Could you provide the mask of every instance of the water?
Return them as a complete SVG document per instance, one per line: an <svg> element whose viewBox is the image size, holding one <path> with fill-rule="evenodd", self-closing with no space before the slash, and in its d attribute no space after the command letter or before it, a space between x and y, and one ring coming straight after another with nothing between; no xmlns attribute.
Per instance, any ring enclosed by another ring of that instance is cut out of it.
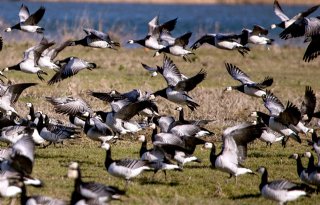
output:
<svg viewBox="0 0 320 205"><path fill-rule="evenodd" d="M88 3L58 3L36 2L25 2L31 13L38 9L41 5L46 7L46 12L44 17L39 24L46 29L46 34L53 38L58 38L63 34L62 30L77 36L83 36L81 29L85 27L101 28L104 31L112 31L120 36L122 42L128 41L124 38L143 38L147 31L147 23L156 15L160 15L160 23L178 17L176 28L173 33L174 37L191 30L194 34L191 41L205 33L224 32L231 32L240 33L242 28L250 28L255 24L261 25L267 28L273 23L278 23L279 19L273 12L273 5L225 5L221 4L215 5L163 5L141 4L120 4L114 3L110 4ZM5 23L0 28L3 31L3 26L12 25L18 22L18 12L21 5L21 1L5 1L1 3L0 19ZM295 6L283 5L284 12L290 17L307 8L309 6ZM270 32L270 37L276 39L281 29L275 29ZM2 35L9 35L3 33L2 31Z"/></svg>

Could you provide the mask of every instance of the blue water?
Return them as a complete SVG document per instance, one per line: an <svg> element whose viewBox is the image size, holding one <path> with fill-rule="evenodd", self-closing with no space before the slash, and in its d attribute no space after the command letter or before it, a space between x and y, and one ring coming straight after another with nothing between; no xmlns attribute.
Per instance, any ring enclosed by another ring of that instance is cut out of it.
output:
<svg viewBox="0 0 320 205"><path fill-rule="evenodd" d="M46 34L53 38L58 38L63 34L61 26L68 32L79 36L83 35L79 29L86 27L102 28L103 31L113 31L121 36L129 38L129 37L136 38L144 37L147 31L147 23L156 15L160 14L160 23L178 17L178 21L175 29L172 35L177 36L191 30L194 34L191 41L196 39L200 34L218 32L241 32L241 28L251 28L253 24L258 24L268 28L273 23L279 22L278 18L273 12L273 8L272 4L268 5L225 5L221 4L217 5L170 5L136 4L118 4L114 3L110 4L88 3L57 3L35 2L23 2L28 6L31 14L42 5L46 7L46 12L44 17L39 24L46 29ZM7 25L12 25L18 22L18 11L23 1L3 1L1 5L0 19ZM284 12L290 17L309 7L307 6L293 6L283 5ZM276 38L281 29L276 29L270 32L270 37ZM2 35L9 35L2 33L4 25L0 27ZM124 42L129 39L120 39ZM315 13L319 15L319 10Z"/></svg>

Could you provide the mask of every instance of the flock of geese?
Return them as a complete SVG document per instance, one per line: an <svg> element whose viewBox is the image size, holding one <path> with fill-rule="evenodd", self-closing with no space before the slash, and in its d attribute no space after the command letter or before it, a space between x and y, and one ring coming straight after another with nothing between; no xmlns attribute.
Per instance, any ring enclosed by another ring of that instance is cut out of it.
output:
<svg viewBox="0 0 320 205"><path fill-rule="evenodd" d="M0 140L8 143L8 147L0 149L0 197L16 199L20 195L20 204L68 204L64 201L46 196L27 196L27 186L42 187L43 181L32 176L36 147L40 146L44 147L74 138L82 132L90 139L101 143L101 148L106 150L105 167L108 173L113 176L122 178L127 182L124 189L95 182L82 181L80 165L76 162L70 162L67 176L74 179L74 188L69 204L108 204L112 200L120 200L128 188L128 182L146 170L152 170L155 174L162 170L167 177L167 170L183 171L185 163L202 161L193 154L199 144L210 150L210 160L212 167L228 174L236 178L241 175L255 172L241 165L247 158L248 143L258 139L270 144L281 141L284 148L289 139L302 143L299 134L313 133L310 143L319 158L320 152L320 142L314 129L307 126L313 117L320 118L320 112L315 112L316 98L311 87L306 87L305 96L300 108L288 101L285 105L271 92L265 89L273 84L273 78L267 75L262 82L255 82L243 71L235 65L225 62L226 69L232 78L240 82L240 85L227 87L225 91L236 90L250 96L261 98L269 113L257 111L250 114L257 119L253 122L245 122L225 129L222 135L223 144L222 149L217 155L215 143L206 140L215 133L203 127L213 121L209 119L197 120L185 119L183 105L194 111L201 105L188 94L206 78L207 72L202 70L190 77L183 75L168 55L179 56L191 62L189 56L196 54L186 48L192 33L188 32L178 37L173 37L171 33L177 22L177 18L159 25L158 15L148 23L148 32L145 37L137 40L129 40L128 44L137 44L156 51L154 57L164 53L162 66L150 66L142 63L142 67L154 76L161 74L167 82L167 87L154 92L146 92L136 89L123 93L113 90L103 93L89 90L87 94L110 104L111 111L95 111L83 100L78 97L66 96L56 98L47 96L45 100L52 104L56 112L68 116L71 124L67 125L42 112L36 112L32 103L26 103L30 111L25 118L15 110L14 105L23 91L37 85L37 83L25 83L13 84L4 74L13 70L37 75L40 80L44 81L43 75L49 75L42 69L52 69L56 72L47 83L50 86L75 75L82 70L96 68L97 64L73 56L60 60L54 60L65 47L79 45L96 48L117 49L121 44L112 40L108 34L89 28L84 29L85 37L78 40L69 40L57 45L44 37L38 44L26 50L23 59L15 65L9 66L1 71L0 96L0 123L1 133ZM313 154L307 151L304 155L294 154L289 157L296 160L298 176L303 183L296 183L286 180L268 181L267 167L259 167L257 171L263 175L259 186L262 196L282 204L320 190L320 164L315 164ZM310 42L304 55L303 60L308 62L315 59L320 53L320 17L307 17L319 8L319 4L290 18L285 15L277 0L274 0L274 12L281 19L280 23L271 25L272 29L278 27L283 29L279 36L283 39L305 37L305 42ZM255 24L252 29L243 29L240 34L228 34L224 33L206 34L192 44L191 49L196 50L206 43L221 49L238 51L242 56L250 52L248 44L270 45L274 41L266 37L269 30ZM151 129L152 148L147 148L147 136L138 135L141 142L140 159L113 159L111 143L128 133L134 134L146 129ZM22 5L19 12L20 22L6 29L5 33L16 30L43 34L46 30L38 25L45 13L43 6L30 15L27 5ZM160 96L178 105L179 119L166 115L160 114L155 99ZM305 169L301 162L301 157L309 157L309 164ZM0 50L5 49L2 36L0 42ZM134 118L137 114L145 117L140 121Z"/></svg>

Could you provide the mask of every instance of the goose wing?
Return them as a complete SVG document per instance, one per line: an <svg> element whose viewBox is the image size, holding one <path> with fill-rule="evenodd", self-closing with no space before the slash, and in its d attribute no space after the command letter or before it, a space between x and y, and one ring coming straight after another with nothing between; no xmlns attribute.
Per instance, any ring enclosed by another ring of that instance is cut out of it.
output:
<svg viewBox="0 0 320 205"><path fill-rule="evenodd" d="M38 84L36 83L22 83L18 84L10 85L5 92L3 96L1 96L1 100L3 100L11 103L12 104L16 103L20 96L23 91L28 88L32 86L34 86Z"/></svg>
<svg viewBox="0 0 320 205"><path fill-rule="evenodd" d="M152 35L155 28L158 27L159 23L159 17L158 15L156 16L149 22L148 23L148 35Z"/></svg>
<svg viewBox="0 0 320 205"><path fill-rule="evenodd" d="M276 0L274 2L273 9L274 7L274 12L281 20L282 21L288 21L289 19L289 17L285 15L278 1Z"/></svg>
<svg viewBox="0 0 320 205"><path fill-rule="evenodd" d="M192 33L193 32L189 32L175 39L175 43L173 44L180 46L184 48L187 44L188 45L190 37L191 37Z"/></svg>
<svg viewBox="0 0 320 205"><path fill-rule="evenodd" d="M88 91L88 94L99 99L103 101L109 102L110 103L114 101L124 100L125 98L126 97L121 94L113 94L110 92L104 93L106 92L98 92Z"/></svg>
<svg viewBox="0 0 320 205"><path fill-rule="evenodd" d="M198 48L203 44L205 43L209 43L214 45L215 38L215 34L207 34L203 36L194 43L190 48L193 50L197 49Z"/></svg>
<svg viewBox="0 0 320 205"><path fill-rule="evenodd" d="M182 75L177 67L170 58L165 55L164 54L163 64L163 68L159 67L159 72L162 74L166 81L169 87L170 86L176 86L182 79Z"/></svg>
<svg viewBox="0 0 320 205"><path fill-rule="evenodd" d="M171 32L169 31L172 31L174 29L178 18L177 18L170 20L164 23L159 26L159 31L162 32L163 30Z"/></svg>
<svg viewBox="0 0 320 205"><path fill-rule="evenodd" d="M19 16L20 22L24 22L28 19L30 15L28 7L23 4L22 4L19 11Z"/></svg>
<svg viewBox="0 0 320 205"><path fill-rule="evenodd" d="M42 5L36 12L31 15L24 21L25 23L30 25L34 25L38 24L38 23L42 18L45 12L45 9Z"/></svg>
<svg viewBox="0 0 320 205"><path fill-rule="evenodd" d="M309 62L314 59L318 57L320 54L320 35L316 35L311 37L311 39L312 39L307 48L303 57L303 59L305 62Z"/></svg>
<svg viewBox="0 0 320 205"><path fill-rule="evenodd" d="M13 145L12 150L13 148L13 153L11 156L12 163L12 167L19 172L25 173L29 175L32 172L34 160L34 155L35 145L31 135L25 135Z"/></svg>
<svg viewBox="0 0 320 205"><path fill-rule="evenodd" d="M96 36L94 37L104 41L110 42L110 38L108 34L107 36L107 34L100 31L94 30L95 29L84 28L83 30L85 31L87 35L91 35Z"/></svg>
<svg viewBox="0 0 320 205"><path fill-rule="evenodd" d="M59 113L63 114L74 115L83 113L88 112L91 114L93 114L93 112L91 108L85 101L80 98L68 97L59 97L61 98L46 97L46 100L51 103L54 107L56 112Z"/></svg>
<svg viewBox="0 0 320 205"><path fill-rule="evenodd" d="M29 197L28 202L27 200L27 204L29 204L29 200L31 199L36 201L37 204L47 204L51 205L49 204L60 205L67 205L67 202L59 199L54 198L47 196L40 195L36 195L36 196Z"/></svg>
<svg viewBox="0 0 320 205"><path fill-rule="evenodd" d="M255 86L261 89L263 89L272 85L273 83L273 78L268 76L262 81L263 82L257 83L256 82Z"/></svg>
<svg viewBox="0 0 320 205"><path fill-rule="evenodd" d="M174 88L175 90L180 91L184 91L188 92L192 90L200 83L204 80L207 74L206 71L201 69L196 75L192 77L185 80L180 81Z"/></svg>
<svg viewBox="0 0 320 205"><path fill-rule="evenodd" d="M251 80L249 76L241 70L241 69L234 65L229 63L225 63L226 68L229 74L230 74L232 78L239 81L243 84L255 84L255 82Z"/></svg>
<svg viewBox="0 0 320 205"><path fill-rule="evenodd" d="M259 25L254 25L253 27L252 34L255 35L259 35L257 36L263 35L267 35L268 33L268 29L266 29L263 27Z"/></svg>
<svg viewBox="0 0 320 205"><path fill-rule="evenodd" d="M68 46L70 45L71 41L68 40L64 42L57 47L53 49L50 50L47 55L51 57L50 58L51 60L55 59L58 54L64 49Z"/></svg>
<svg viewBox="0 0 320 205"><path fill-rule="evenodd" d="M145 166L149 166L149 162L147 161L131 159L123 159L119 160L115 160L115 162L117 166L121 166L131 169L137 169Z"/></svg>
<svg viewBox="0 0 320 205"><path fill-rule="evenodd" d="M133 103L131 103L125 106L118 111L115 115L115 117L126 121L130 120L130 119L141 111L146 108L152 108L153 105L151 101L147 100L143 101L141 101Z"/></svg>
<svg viewBox="0 0 320 205"><path fill-rule="evenodd" d="M301 115L305 115L305 113L308 117L307 123L308 122L310 122L312 118L315 109L316 103L316 97L314 92L310 86L306 86L305 92L304 99L301 105L300 112L301 110Z"/></svg>
<svg viewBox="0 0 320 205"><path fill-rule="evenodd" d="M286 108L281 112L280 113L277 119L282 123L288 126L291 124L293 125L297 125L299 122L301 118L301 113L297 107L295 105L288 101Z"/></svg>
<svg viewBox="0 0 320 205"><path fill-rule="evenodd" d="M104 135L108 136L109 135L113 135L113 131L104 123L99 120L100 119L94 118L90 118L93 120L94 124L97 129L98 130Z"/></svg>
<svg viewBox="0 0 320 205"><path fill-rule="evenodd" d="M157 68L151 67L143 63L141 63L142 67L147 70L151 72L158 72L158 66Z"/></svg>
<svg viewBox="0 0 320 205"><path fill-rule="evenodd" d="M223 149L221 155L222 155L224 159L228 159L228 161L234 164L238 165L238 149L234 139L232 138L234 137L227 136L223 136Z"/></svg>
<svg viewBox="0 0 320 205"><path fill-rule="evenodd" d="M299 187L299 185L295 183L291 182L287 180L277 180L270 182L268 185L269 188L276 190L292 190Z"/></svg>
<svg viewBox="0 0 320 205"><path fill-rule="evenodd" d="M280 101L271 91L267 90L265 96L263 96L264 105L269 111L273 116L278 116L280 112L282 112L284 110L284 106Z"/></svg>
<svg viewBox="0 0 320 205"><path fill-rule="evenodd" d="M316 18L304 18L301 20L297 21L284 30L279 34L280 38L285 39L294 38L304 36L309 37L315 35L319 35L320 33L320 19Z"/></svg>

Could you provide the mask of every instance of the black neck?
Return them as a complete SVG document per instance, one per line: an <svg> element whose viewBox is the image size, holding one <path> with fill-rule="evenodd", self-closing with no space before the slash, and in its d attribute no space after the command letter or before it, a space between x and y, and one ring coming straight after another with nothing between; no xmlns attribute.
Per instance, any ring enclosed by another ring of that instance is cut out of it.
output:
<svg viewBox="0 0 320 205"><path fill-rule="evenodd" d="M269 121L270 117L269 115L262 112L257 111L258 118L262 119L263 123L267 125L269 125Z"/></svg>
<svg viewBox="0 0 320 205"><path fill-rule="evenodd" d="M244 92L244 85L241 85L237 86L232 86L233 91L234 90L237 90L241 92Z"/></svg>
<svg viewBox="0 0 320 205"><path fill-rule="evenodd" d="M145 39L141 39L139 40L133 40L133 42L138 44L142 46L145 46Z"/></svg>
<svg viewBox="0 0 320 205"><path fill-rule="evenodd" d="M24 182L21 187L22 193L21 191L20 202L21 205L25 205L29 197L26 195L26 188Z"/></svg>
<svg viewBox="0 0 320 205"><path fill-rule="evenodd" d="M148 151L147 148L147 140L146 139L142 142L140 150L139 154L141 158L142 156L142 155Z"/></svg>
<svg viewBox="0 0 320 205"><path fill-rule="evenodd" d="M34 121L35 120L35 116L34 107L32 104L29 110L29 114L31 118L31 121Z"/></svg>
<svg viewBox="0 0 320 205"><path fill-rule="evenodd" d="M184 111L182 108L179 112L179 121L184 122L185 122L184 115Z"/></svg>
<svg viewBox="0 0 320 205"><path fill-rule="evenodd" d="M160 96L166 98L167 97L166 92L166 88L164 88L164 89L156 91L154 94L154 96Z"/></svg>
<svg viewBox="0 0 320 205"><path fill-rule="evenodd" d="M296 161L297 161L297 171L299 177L300 175L304 169L303 165L302 164L300 156L299 155Z"/></svg>
<svg viewBox="0 0 320 205"><path fill-rule="evenodd" d="M8 70L20 70L20 64L18 64L8 67Z"/></svg>
<svg viewBox="0 0 320 205"><path fill-rule="evenodd" d="M314 170L315 167L314 162L314 157L312 154L310 158L309 157L308 168L307 168L310 172L310 170Z"/></svg>
<svg viewBox="0 0 320 205"><path fill-rule="evenodd" d="M212 148L210 154L210 161L213 168L215 168L215 162L217 158L216 152L216 148L214 144L212 144Z"/></svg>
<svg viewBox="0 0 320 205"><path fill-rule="evenodd" d="M84 38L80 40L73 41L73 45L78 45L87 46L88 45L87 40L88 39Z"/></svg>
<svg viewBox="0 0 320 205"><path fill-rule="evenodd" d="M107 150L106 151L105 166L108 171L109 166L115 161L110 157L112 157L111 154L111 148L110 148Z"/></svg>
<svg viewBox="0 0 320 205"><path fill-rule="evenodd" d="M108 113L108 112L101 111L97 111L96 114L101 117L103 123L104 121L105 123Z"/></svg>
<svg viewBox="0 0 320 205"><path fill-rule="evenodd" d="M265 169L261 177L261 182L259 186L260 192L264 186L268 183L268 173L266 169Z"/></svg>
<svg viewBox="0 0 320 205"><path fill-rule="evenodd" d="M90 124L90 116L89 116L87 117L86 118L84 127L84 131L86 134L89 130L89 128L90 130L92 126Z"/></svg>
<svg viewBox="0 0 320 205"><path fill-rule="evenodd" d="M151 137L152 142L156 141L155 140L155 134L156 136L158 132L157 131L157 127L154 129L153 129Z"/></svg>
<svg viewBox="0 0 320 205"><path fill-rule="evenodd" d="M41 113L40 116L38 120L37 129L40 135L41 130L44 128L43 117Z"/></svg>

